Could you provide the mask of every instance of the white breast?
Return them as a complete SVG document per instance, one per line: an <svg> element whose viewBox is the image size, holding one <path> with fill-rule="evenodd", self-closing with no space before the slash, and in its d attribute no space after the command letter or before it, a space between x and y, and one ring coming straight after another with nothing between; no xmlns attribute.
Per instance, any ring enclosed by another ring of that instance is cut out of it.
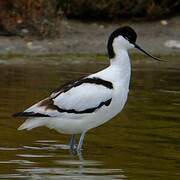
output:
<svg viewBox="0 0 180 180"><path fill-rule="evenodd" d="M76 115L76 118L70 117L64 118L60 120L59 119L52 121L50 126L61 132L73 134L71 133L80 133L86 130L88 130L96 127L101 125L110 120L119 113L121 112L127 100L129 90L130 74L131 74L130 69L131 69L130 64L129 58L127 55L127 59L123 59L123 62L119 59L114 60L109 67L97 73L91 75L88 77L98 77L111 82L113 83L112 101L111 102L109 106L104 106L100 109L92 113L88 114L84 114Z"/></svg>
<svg viewBox="0 0 180 180"><path fill-rule="evenodd" d="M61 92L52 95L48 98L37 103L23 112L26 113L44 114L51 117L36 118L32 118L26 121L19 129L31 129L40 126L46 126L54 129L60 132L68 134L74 134L81 133L88 130L101 125L110 120L119 113L121 112L127 100L128 93L129 89L129 84L131 71L130 62L127 51L122 50L117 53L115 58L111 60L111 65L107 68L97 73L91 75L85 78L93 79L97 78L107 83L111 84L111 86L98 83L83 83L79 85L72 86L68 91ZM85 111L92 108L94 111ZM106 100L110 103L105 104Z"/></svg>

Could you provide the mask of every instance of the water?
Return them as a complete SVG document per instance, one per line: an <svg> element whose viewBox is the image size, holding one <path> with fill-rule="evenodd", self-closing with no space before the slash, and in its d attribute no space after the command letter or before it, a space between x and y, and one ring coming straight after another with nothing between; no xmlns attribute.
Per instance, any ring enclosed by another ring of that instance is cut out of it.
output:
<svg viewBox="0 0 180 180"><path fill-rule="evenodd" d="M72 56L64 58L60 57L52 57L50 62L47 57L29 57L30 60L23 60L27 57L20 57L8 59L1 58L0 65L1 78L0 87L0 179L58 179L95 179L100 180L119 179L148 180L152 179L165 180L174 180L180 178L180 153L180 110L180 64L173 61L164 65L148 61L148 64L134 63L131 89L128 102L123 112L112 121L98 128L91 130L87 135L85 139L85 145L82 157L72 155L65 145L69 140L70 136L60 134L46 128L38 128L31 131L17 131L17 127L22 123L23 119L17 119L10 117L14 112L22 110L39 100L47 96L52 90L65 82L96 71L105 67L105 61L98 60L96 61L91 60L97 56L95 56L89 61L77 56L71 62Z"/></svg>

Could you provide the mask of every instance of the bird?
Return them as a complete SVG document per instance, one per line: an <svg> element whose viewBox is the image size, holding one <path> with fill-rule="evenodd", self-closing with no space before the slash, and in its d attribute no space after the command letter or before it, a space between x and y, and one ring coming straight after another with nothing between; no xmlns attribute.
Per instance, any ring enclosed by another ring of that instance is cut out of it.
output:
<svg viewBox="0 0 180 180"><path fill-rule="evenodd" d="M114 117L121 112L127 102L131 75L131 62L128 53L128 49L136 48L152 58L161 62L161 59L155 57L148 53L136 44L137 35L134 29L129 26L124 26L116 29L110 34L107 44L107 50L110 62L110 65L100 71L82 78L66 84L57 89L46 98L36 103L22 112L18 112L13 115L15 117L25 117L26 119L18 129L19 130L30 130L41 126L45 126L58 132L71 135L71 138L69 143L70 149L80 152L82 149L85 135L88 131L101 125L112 119ZM76 143L77 134L80 134L79 142Z"/></svg>

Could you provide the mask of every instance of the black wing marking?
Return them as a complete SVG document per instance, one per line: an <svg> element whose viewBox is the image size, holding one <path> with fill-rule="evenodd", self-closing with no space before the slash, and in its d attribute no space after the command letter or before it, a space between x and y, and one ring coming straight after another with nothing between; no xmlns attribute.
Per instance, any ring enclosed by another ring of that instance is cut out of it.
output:
<svg viewBox="0 0 180 180"><path fill-rule="evenodd" d="M103 106L104 105L109 106L109 104L110 104L112 99L110 99L104 102L101 102L98 106L89 108L81 111L78 111L74 109L64 109L57 107L59 106L53 105L56 106L58 112L59 111L61 113L66 112L67 113L82 114L87 113L91 113L97 110Z"/></svg>
<svg viewBox="0 0 180 180"><path fill-rule="evenodd" d="M14 117L51 117L48 115L39 113L29 112L18 112L12 115Z"/></svg>
<svg viewBox="0 0 180 180"><path fill-rule="evenodd" d="M96 106L82 110L77 110L73 108L71 109L67 109L61 108L58 106L54 104L54 99L55 99L62 93L64 93L75 87L77 87L83 84L84 83L94 84L101 85L105 87L110 90L113 89L113 86L111 82L95 77L91 78L85 78L78 81L76 81L70 84L65 85L61 88L53 92L53 93L50 97L43 100L31 107L26 110L27 111L15 113L13 116L15 117L19 116L30 117L53 117L58 115L54 115L47 113L50 111L55 111L61 113L65 113L63 112L75 114L91 113L97 110L103 106L109 106L111 102L112 98L110 98L104 101L100 102Z"/></svg>
<svg viewBox="0 0 180 180"><path fill-rule="evenodd" d="M52 98L56 98L59 94L64 93L70 90L71 88L79 86L84 83L94 84L101 85L109 89L113 89L113 84L109 81L107 81L103 79L96 77L92 77L94 78L85 78L81 79L78 81L74 81L68 84L66 84L57 89L53 92L53 94L57 94Z"/></svg>

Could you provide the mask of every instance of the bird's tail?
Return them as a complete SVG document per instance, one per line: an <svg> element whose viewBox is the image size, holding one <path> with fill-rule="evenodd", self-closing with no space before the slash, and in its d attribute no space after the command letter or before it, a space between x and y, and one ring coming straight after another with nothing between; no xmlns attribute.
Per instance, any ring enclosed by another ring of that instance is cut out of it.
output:
<svg viewBox="0 0 180 180"><path fill-rule="evenodd" d="M30 130L37 127L44 126L46 123L46 119L44 118L30 118L26 120L18 129L19 130L26 130L24 129L29 130Z"/></svg>

